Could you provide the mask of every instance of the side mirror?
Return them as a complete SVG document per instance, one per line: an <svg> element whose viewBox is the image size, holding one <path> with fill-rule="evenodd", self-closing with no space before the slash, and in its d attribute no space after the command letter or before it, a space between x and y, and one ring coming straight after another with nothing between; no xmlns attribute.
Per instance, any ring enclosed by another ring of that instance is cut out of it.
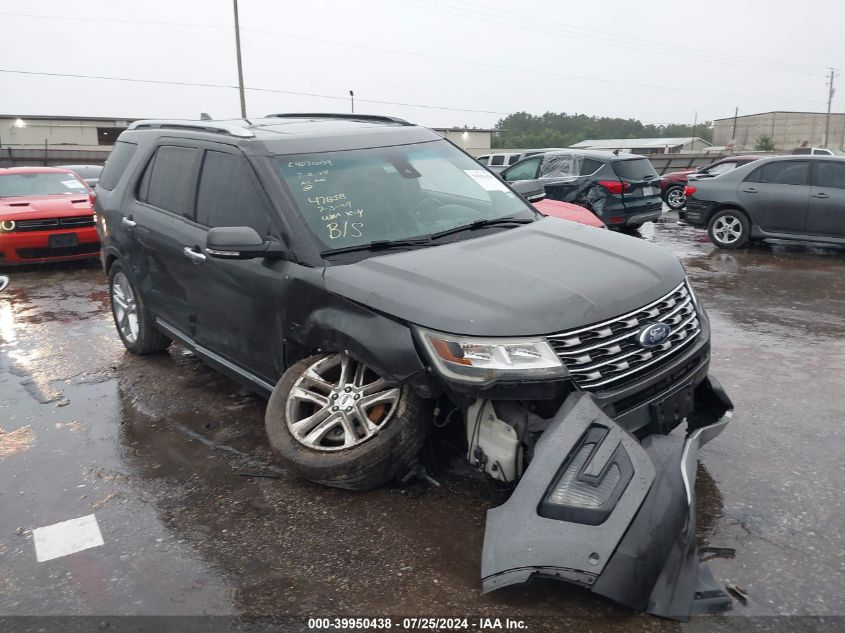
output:
<svg viewBox="0 0 845 633"><path fill-rule="evenodd" d="M535 202L541 200L546 197L545 187L540 180L536 179L530 180L523 180L510 183L512 188L529 202Z"/></svg>
<svg viewBox="0 0 845 633"><path fill-rule="evenodd" d="M205 252L211 257L223 259L252 259L261 257L270 258L281 258L285 254L281 245L274 241L264 239L253 228L244 226L242 227L218 227L208 230Z"/></svg>

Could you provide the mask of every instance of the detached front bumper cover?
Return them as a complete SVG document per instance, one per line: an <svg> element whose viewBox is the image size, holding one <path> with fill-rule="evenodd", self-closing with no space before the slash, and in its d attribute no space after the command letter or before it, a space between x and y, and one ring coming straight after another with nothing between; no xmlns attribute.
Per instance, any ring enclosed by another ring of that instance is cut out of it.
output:
<svg viewBox="0 0 845 633"><path fill-rule="evenodd" d="M718 435L730 420L733 405L717 381L710 376L695 389L695 411L689 418L687 438L683 439L659 435L649 436L640 443L600 410L588 393L574 393L569 396L538 443L531 463L507 503L488 511L482 562L484 592L527 581L534 576L557 578L578 584L629 607L672 619L685 620L693 614L725 611L731 609L731 597L717 585L708 569L700 563L695 541L696 525L694 487L698 448Z"/></svg>

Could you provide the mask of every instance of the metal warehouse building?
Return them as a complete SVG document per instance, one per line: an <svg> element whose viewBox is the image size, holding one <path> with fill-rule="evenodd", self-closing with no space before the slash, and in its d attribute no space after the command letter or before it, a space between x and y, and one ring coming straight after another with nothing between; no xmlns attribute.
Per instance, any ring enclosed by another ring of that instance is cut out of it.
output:
<svg viewBox="0 0 845 633"><path fill-rule="evenodd" d="M0 115L0 167L13 165L102 164L107 157L116 139L136 118L80 117L32 115ZM456 127L433 129L439 134L475 156L490 152L491 137L495 130Z"/></svg>
<svg viewBox="0 0 845 633"><path fill-rule="evenodd" d="M718 119L714 120L713 141L715 145L729 145L733 141L737 147L753 148L756 140L762 136L770 136L778 150L789 150L804 145L819 147L825 146L826 113L807 112L775 111L770 112ZM829 139L826 146L833 149L845 150L845 113L831 113L830 119ZM737 128L734 134L734 124Z"/></svg>
<svg viewBox="0 0 845 633"><path fill-rule="evenodd" d="M685 137L681 138L645 138L623 139L588 139L575 144L569 147L579 149L587 149L605 151L617 151L636 154L663 154L702 151L711 146L709 142L697 137Z"/></svg>

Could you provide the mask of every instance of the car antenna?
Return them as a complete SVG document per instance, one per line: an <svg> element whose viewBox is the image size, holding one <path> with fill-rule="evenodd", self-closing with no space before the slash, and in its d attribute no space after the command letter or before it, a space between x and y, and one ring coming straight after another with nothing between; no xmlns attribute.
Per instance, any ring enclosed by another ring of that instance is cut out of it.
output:
<svg viewBox="0 0 845 633"><path fill-rule="evenodd" d="M200 120L206 121L213 120L210 114L206 113L207 112L202 112L200 115Z"/></svg>

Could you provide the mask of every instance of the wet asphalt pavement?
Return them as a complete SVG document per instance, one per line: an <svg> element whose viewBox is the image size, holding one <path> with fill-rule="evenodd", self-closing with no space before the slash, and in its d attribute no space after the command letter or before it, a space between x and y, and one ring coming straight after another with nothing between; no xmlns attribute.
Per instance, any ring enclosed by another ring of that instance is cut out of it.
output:
<svg viewBox="0 0 845 633"><path fill-rule="evenodd" d="M418 482L365 494L326 489L291 477L276 466L263 436L263 402L174 345L167 354L138 359L124 351L112 324L104 275L96 263L48 266L11 272L12 284L0 298L0 615L114 615L477 616L528 618L530 630L552 630L567 621L580 630L672 630L734 625L743 616L845 616L845 458L845 249L774 244L731 253L712 247L703 231L677 224L672 213L661 224L642 227L642 237L659 242L680 256L712 320L713 354L711 369L734 400L737 414L724 433L701 451L697 485L701 543L737 549L735 558L710 561L715 577L746 592L747 604L737 601L730 616L680 625L633 613L564 583L542 582L482 596L479 575L485 509L495 503L488 488L456 462L432 473L442 486L435 489ZM105 544L54 560L36 563L32 529L91 514L96 516Z"/></svg>

